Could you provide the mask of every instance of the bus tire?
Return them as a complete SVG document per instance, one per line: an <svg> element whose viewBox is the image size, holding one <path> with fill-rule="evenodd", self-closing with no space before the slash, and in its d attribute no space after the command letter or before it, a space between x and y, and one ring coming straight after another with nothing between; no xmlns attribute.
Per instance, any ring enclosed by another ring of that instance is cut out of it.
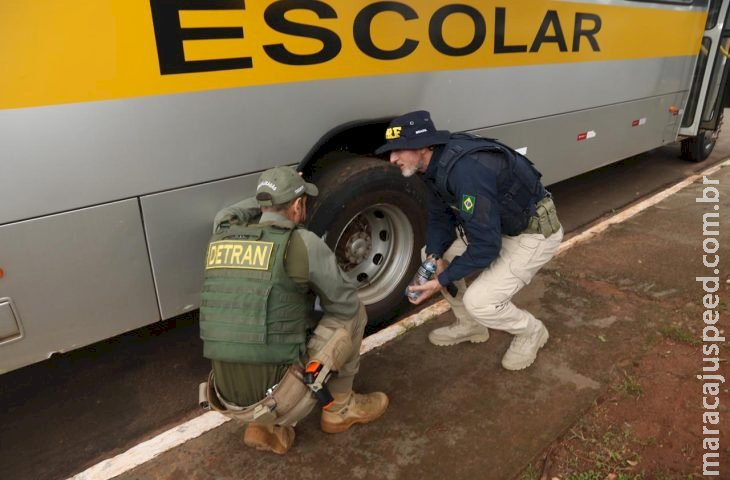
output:
<svg viewBox="0 0 730 480"><path fill-rule="evenodd" d="M712 131L700 131L697 136L688 138L681 141L681 158L688 161L697 163L706 160L711 154L717 142L723 121L724 116L721 112L716 130Z"/></svg>
<svg viewBox="0 0 730 480"><path fill-rule="evenodd" d="M312 180L319 188L319 196L312 199L308 209L309 219L308 228L322 237L335 253L339 265L347 277L359 286L358 294L366 307L370 325L378 324L404 313L410 307L403 292L420 263L420 251L425 242L425 219L426 187L418 177L404 178L398 168L382 160L366 157L355 157L336 161L314 175Z"/></svg>
<svg viewBox="0 0 730 480"><path fill-rule="evenodd" d="M712 134L713 132L702 131L697 136L684 139L681 142L681 157L686 160L691 162L698 163L707 159L711 154L716 142L716 138Z"/></svg>

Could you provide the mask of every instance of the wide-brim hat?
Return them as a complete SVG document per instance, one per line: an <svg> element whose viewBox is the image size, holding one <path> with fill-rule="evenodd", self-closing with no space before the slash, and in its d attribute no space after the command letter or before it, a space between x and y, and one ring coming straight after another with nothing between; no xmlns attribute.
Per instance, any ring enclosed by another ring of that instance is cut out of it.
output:
<svg viewBox="0 0 730 480"><path fill-rule="evenodd" d="M314 184L306 182L298 172L293 167L287 166L280 166L264 171L259 178L256 191L256 200L260 206L282 205L300 196L304 195L317 196L319 192L317 187Z"/></svg>
<svg viewBox="0 0 730 480"><path fill-rule="evenodd" d="M390 122L385 134L386 143L377 149L375 153L380 154L394 150L403 150L424 148L436 145L440 145L448 143L451 133L445 130L436 130L428 111L421 110L408 113L401 116L397 117Z"/></svg>

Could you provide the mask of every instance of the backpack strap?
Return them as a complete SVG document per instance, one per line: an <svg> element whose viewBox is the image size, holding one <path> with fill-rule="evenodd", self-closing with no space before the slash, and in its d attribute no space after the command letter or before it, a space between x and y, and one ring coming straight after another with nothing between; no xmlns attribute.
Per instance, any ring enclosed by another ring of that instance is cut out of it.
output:
<svg viewBox="0 0 730 480"><path fill-rule="evenodd" d="M438 167L436 177L436 183L439 189L444 192L448 192L447 185L447 179L450 172L458 159L463 156L464 149L462 145L456 144L446 149L441 156L438 163Z"/></svg>

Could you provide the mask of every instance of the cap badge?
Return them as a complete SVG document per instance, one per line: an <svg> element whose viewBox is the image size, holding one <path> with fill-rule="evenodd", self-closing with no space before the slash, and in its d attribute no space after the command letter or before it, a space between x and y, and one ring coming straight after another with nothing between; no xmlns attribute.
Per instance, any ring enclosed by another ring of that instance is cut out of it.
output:
<svg viewBox="0 0 730 480"><path fill-rule="evenodd" d="M386 140L393 140L399 138L400 138L401 131L402 127L391 127L386 130Z"/></svg>

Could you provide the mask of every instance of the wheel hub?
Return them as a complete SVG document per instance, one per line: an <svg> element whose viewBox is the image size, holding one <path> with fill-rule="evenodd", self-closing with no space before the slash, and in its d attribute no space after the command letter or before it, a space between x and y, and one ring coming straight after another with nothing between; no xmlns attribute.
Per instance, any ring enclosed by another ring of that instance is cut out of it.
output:
<svg viewBox="0 0 730 480"><path fill-rule="evenodd" d="M359 264L365 260L371 248L371 238L366 232L357 232L348 239L345 251L348 262L354 264Z"/></svg>
<svg viewBox="0 0 730 480"><path fill-rule="evenodd" d="M334 248L338 264L347 278L359 286L358 294L365 305L375 304L392 293L393 286L399 283L407 270L413 254L413 230L409 219L399 207L387 204L376 204L353 214L350 221L339 236Z"/></svg>

